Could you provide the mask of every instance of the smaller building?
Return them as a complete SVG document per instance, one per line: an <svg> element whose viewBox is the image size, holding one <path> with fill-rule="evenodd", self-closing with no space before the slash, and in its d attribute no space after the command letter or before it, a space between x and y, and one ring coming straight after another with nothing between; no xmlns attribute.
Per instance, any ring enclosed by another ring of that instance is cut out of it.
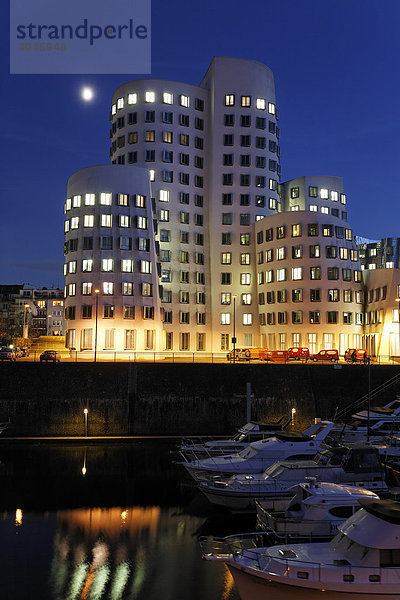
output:
<svg viewBox="0 0 400 600"><path fill-rule="evenodd" d="M64 290L43 288L38 289L29 284L16 284L14 285L0 285L0 329L2 337L10 339L18 337L65 336L66 323L64 316Z"/></svg>

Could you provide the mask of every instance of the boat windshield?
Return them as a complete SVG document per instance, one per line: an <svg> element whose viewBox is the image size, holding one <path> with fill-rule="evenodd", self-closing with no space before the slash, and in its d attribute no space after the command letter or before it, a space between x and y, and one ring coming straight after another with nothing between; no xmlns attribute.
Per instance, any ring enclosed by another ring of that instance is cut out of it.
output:
<svg viewBox="0 0 400 600"><path fill-rule="evenodd" d="M263 477L264 479L271 478L276 478L280 476L284 471L284 467L280 464L279 463L275 463L269 467L264 473Z"/></svg>
<svg viewBox="0 0 400 600"><path fill-rule="evenodd" d="M251 446L247 446L249 447L245 448L239 452L239 456L242 458L247 460L253 457L258 454L259 451Z"/></svg>

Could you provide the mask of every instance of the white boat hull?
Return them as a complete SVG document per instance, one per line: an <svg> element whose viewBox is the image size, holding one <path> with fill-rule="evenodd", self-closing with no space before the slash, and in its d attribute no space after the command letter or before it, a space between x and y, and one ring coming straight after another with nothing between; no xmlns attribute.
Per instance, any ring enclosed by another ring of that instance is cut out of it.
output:
<svg viewBox="0 0 400 600"><path fill-rule="evenodd" d="M294 582L283 582L279 581L279 576L267 573L263 574L263 577L253 575L251 572L247 572L244 567L241 568L228 563L228 567L232 574L242 600L292 600L295 598L297 600L348 600L400 600L400 589L398 592L379 590L377 585L370 584L371 593L367 590L360 592L354 590L354 585L347 584L349 591L345 590L331 590L315 582L320 587L316 588L310 588L311 582L305 580L302 586L300 581ZM375 587L375 593L372 591Z"/></svg>

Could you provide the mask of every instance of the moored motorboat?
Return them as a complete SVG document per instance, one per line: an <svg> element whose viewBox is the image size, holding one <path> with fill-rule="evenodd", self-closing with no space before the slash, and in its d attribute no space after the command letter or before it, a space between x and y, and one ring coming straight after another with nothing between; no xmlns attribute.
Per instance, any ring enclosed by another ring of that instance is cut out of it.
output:
<svg viewBox="0 0 400 600"><path fill-rule="evenodd" d="M315 424L302 433L288 432L284 431L278 432L271 438L252 443L239 453L223 456L191 461L185 460L181 463L195 480L199 481L207 479L211 476L227 476L240 473L253 474L260 474L268 467L279 459L300 460L306 458L311 458L324 446L324 442L334 424L329 421L322 421Z"/></svg>
<svg viewBox="0 0 400 600"><path fill-rule="evenodd" d="M220 556L216 554L204 555L206 559L217 559L225 561L233 576L242 600L288 600L294 597L301 600L306 600L310 598L332 600L346 599L359 600L400 600L400 503L389 500L377 500L365 499L360 501L361 509L339 526L337 535L328 543L291 544L268 547L250 548Z"/></svg>
<svg viewBox="0 0 400 600"><path fill-rule="evenodd" d="M336 424L332 429L331 436L341 443L362 443L370 439L377 439L383 436L395 433L400 431L400 400L396 399L382 407L374 406L369 409L361 410L354 414L350 422L342 424Z"/></svg>
<svg viewBox="0 0 400 600"><path fill-rule="evenodd" d="M302 540L310 541L319 540L329 540L336 535L338 526L360 508L359 500L364 498L379 499L378 495L371 491L361 488L336 484L328 482L320 482L314 477L308 477L306 481L292 487L293 496L282 511L282 500L273 501L273 505L271 509L271 501L256 500L257 519L261 530L271 532L277 540L289 541Z"/></svg>
<svg viewBox="0 0 400 600"><path fill-rule="evenodd" d="M277 422L250 421L238 429L237 433L229 439L210 440L202 443L191 440L183 440L179 447L179 451L184 460L192 460L237 453L243 450L252 442L265 439L271 437L280 431L284 431L289 424L291 419L284 422L284 417L281 417Z"/></svg>
<svg viewBox="0 0 400 600"><path fill-rule="evenodd" d="M261 499L266 501L281 497L290 498L292 494L291 490L293 486L304 481L306 477L317 477L319 482L328 482L354 486L369 489L380 495L389 493L389 487L387 483L388 471L382 463L377 449L372 446L362 445L353 445L326 449L318 453L314 460L294 461L289 460L276 462L262 474L246 475L237 475L230 478L217 478L200 482L199 488L211 503L226 507L233 511L255 511L255 499ZM389 485L396 485L396 480ZM392 471L388 474L392 477Z"/></svg>

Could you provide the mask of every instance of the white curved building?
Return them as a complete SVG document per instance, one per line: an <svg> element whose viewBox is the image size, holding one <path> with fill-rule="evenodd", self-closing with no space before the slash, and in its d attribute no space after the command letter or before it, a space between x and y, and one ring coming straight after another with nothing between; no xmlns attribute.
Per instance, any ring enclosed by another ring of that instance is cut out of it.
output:
<svg viewBox="0 0 400 600"><path fill-rule="evenodd" d="M82 350L94 347L93 316L95 297L82 292L87 282L99 289L113 283L113 297L102 292L97 299L103 303L98 318L98 350L149 350L219 352L231 349L234 325L238 347L264 346L280 348L283 344L282 331L272 322L267 325L264 307L258 304L264 292L260 286L259 244L255 241L262 230L284 224L291 228L295 212L300 211L305 224L309 220L348 231L346 201L340 177L303 177L280 185L279 111L276 106L273 74L269 68L255 61L215 57L199 86L165 80L141 79L122 84L113 95L110 109L111 166L84 169L70 177L66 207L66 314L68 321L68 347ZM359 269L352 238L336 244L338 253L342 246L353 252L351 266L344 257L339 264L324 254L319 258L323 273L334 264L340 268ZM124 313L127 299L121 290L124 283L132 283L134 291L130 300L136 314L128 328ZM306 344L306 331L294 339L288 331L285 344L293 345ZM321 333L316 349L325 347L323 323L316 324L312 329ZM140 291L143 284L152 285L152 295L144 297ZM137 232L137 219L147 219L147 229ZM92 256L93 270L90 276L82 267ZM359 326L355 321L345 331L356 335ZM132 246L120 248L120 238L129 238ZM148 322L146 308L154 308L151 328ZM133 269L130 274L120 269L130 261ZM145 206L138 206L134 198L145 197ZM93 247L87 249L85 239L92 236ZM127 196L128 205L121 205L119 198ZM95 204L85 205L86 195ZM309 268L304 254L304 270ZM108 216L113 224L105 226ZM106 196L111 204L104 204Z"/></svg>

